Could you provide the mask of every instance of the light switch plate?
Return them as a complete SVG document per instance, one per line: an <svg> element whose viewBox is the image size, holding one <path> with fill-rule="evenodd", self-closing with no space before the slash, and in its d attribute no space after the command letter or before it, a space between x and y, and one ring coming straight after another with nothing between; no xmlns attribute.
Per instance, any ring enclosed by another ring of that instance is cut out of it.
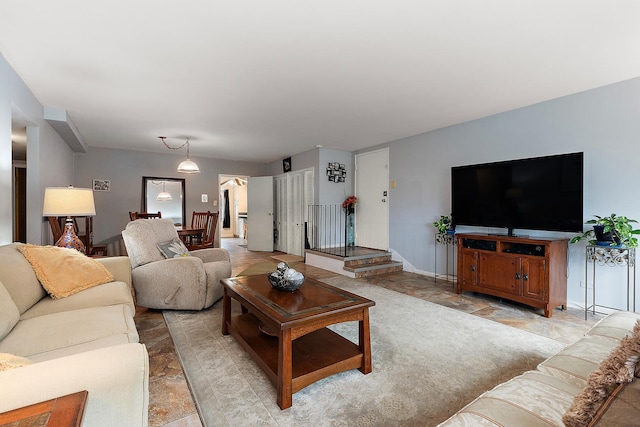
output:
<svg viewBox="0 0 640 427"><path fill-rule="evenodd" d="M203 203L207 203L208 201L208 195L206 194L202 194L201 197L201 202Z"/></svg>

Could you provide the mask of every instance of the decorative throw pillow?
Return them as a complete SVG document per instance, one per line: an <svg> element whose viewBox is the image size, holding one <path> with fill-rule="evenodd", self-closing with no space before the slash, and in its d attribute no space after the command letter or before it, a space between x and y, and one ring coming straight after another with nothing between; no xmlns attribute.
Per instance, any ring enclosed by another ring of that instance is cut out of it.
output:
<svg viewBox="0 0 640 427"><path fill-rule="evenodd" d="M88 288L113 281L113 275L99 262L82 254L76 250L51 246L42 246L27 244L19 249L31 265L39 281L54 300L67 297Z"/></svg>
<svg viewBox="0 0 640 427"><path fill-rule="evenodd" d="M32 364L32 361L23 357L17 356L7 353L0 353L0 372Z"/></svg>
<svg viewBox="0 0 640 427"><path fill-rule="evenodd" d="M605 403L608 397L617 389L619 384L628 383L633 381L640 354L640 320L637 321L631 334L623 338L619 346L615 348L607 358L601 362L599 369L589 375L586 388L575 397L573 403L563 417L564 426L572 427L586 426L593 420L601 406Z"/></svg>
<svg viewBox="0 0 640 427"><path fill-rule="evenodd" d="M190 254L187 248L179 238L175 238L170 241L158 244L158 248L165 258L174 258L190 256Z"/></svg>

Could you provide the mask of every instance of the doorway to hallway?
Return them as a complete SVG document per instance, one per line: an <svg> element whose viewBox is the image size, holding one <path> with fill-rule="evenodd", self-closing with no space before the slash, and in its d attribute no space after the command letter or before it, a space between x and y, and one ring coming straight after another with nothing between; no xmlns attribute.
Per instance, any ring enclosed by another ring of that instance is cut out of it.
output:
<svg viewBox="0 0 640 427"><path fill-rule="evenodd" d="M225 175L219 175L219 210L220 238L240 238L245 239L246 228L247 202L247 176Z"/></svg>

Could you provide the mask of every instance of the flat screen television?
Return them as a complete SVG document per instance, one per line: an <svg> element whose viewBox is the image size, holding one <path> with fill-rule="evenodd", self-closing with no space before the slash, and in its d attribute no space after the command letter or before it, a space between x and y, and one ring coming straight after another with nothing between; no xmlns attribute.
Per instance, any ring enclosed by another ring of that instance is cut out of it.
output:
<svg viewBox="0 0 640 427"><path fill-rule="evenodd" d="M460 225L507 228L510 237L515 229L521 229L572 232L583 232L583 152L558 155L455 167L451 168L452 208L452 217L454 225Z"/></svg>

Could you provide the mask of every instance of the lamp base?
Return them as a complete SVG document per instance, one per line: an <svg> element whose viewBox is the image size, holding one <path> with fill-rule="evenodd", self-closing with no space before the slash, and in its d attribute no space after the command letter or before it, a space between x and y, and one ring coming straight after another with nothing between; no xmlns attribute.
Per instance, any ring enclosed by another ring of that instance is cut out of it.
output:
<svg viewBox="0 0 640 427"><path fill-rule="evenodd" d="M55 245L59 247L63 247L71 249L75 249L84 254L86 253L86 249L84 244L76 234L74 230L72 219L68 218L65 224L65 228L62 235Z"/></svg>

